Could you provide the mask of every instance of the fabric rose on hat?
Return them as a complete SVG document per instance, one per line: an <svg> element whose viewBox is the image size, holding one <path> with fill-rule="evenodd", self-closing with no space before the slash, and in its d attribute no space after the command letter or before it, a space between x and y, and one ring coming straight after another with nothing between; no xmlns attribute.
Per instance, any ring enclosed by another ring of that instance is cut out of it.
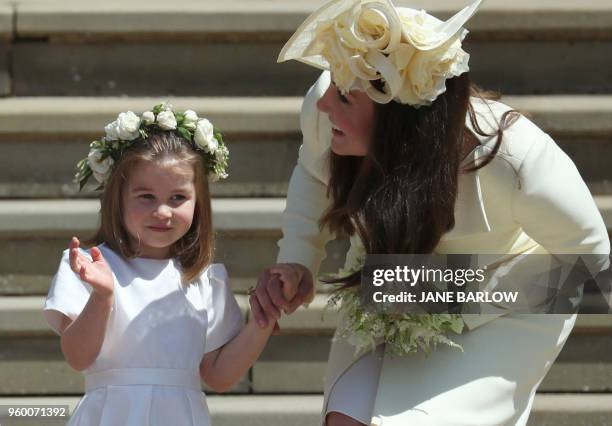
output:
<svg viewBox="0 0 612 426"><path fill-rule="evenodd" d="M461 42L457 39L439 48L429 51L418 51L413 57L408 68L402 71L402 75L404 84L399 95L400 102L424 105L429 105L441 94L446 90L445 82L449 78L460 75L468 70L469 55L461 47Z"/></svg>
<svg viewBox="0 0 612 426"><path fill-rule="evenodd" d="M362 90L377 103L388 103L392 100L417 107L428 105L446 90L445 81L469 70L467 63L470 56L461 49L461 43L467 31L461 27L478 9L482 1L477 0L444 22L423 11L406 8L396 8L390 0L332 0L308 18L285 45L279 55L279 62L295 59L331 72L333 81L343 94L351 90ZM380 90L371 85L373 81L380 81L382 86Z"/></svg>
<svg viewBox="0 0 612 426"><path fill-rule="evenodd" d="M430 50L420 50L412 46L420 47L436 43L441 37L435 30L436 23L422 10L421 12L410 16L402 16L403 29L403 39L408 40L411 44L403 44L390 58L400 71L402 79L402 87L397 96L400 102L418 106L431 104L436 98L446 90L445 81L449 78L460 75L469 70L468 64L469 56L461 47L462 32L458 34L437 48Z"/></svg>

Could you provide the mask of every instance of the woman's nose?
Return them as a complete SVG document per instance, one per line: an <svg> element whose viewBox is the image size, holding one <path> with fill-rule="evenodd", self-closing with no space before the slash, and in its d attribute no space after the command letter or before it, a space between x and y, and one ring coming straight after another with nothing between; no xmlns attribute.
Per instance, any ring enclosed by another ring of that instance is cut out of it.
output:
<svg viewBox="0 0 612 426"><path fill-rule="evenodd" d="M331 109L331 100L330 95L332 90L336 90L332 87L331 83L330 85L323 95L316 103L317 109L320 111L324 113L329 113Z"/></svg>

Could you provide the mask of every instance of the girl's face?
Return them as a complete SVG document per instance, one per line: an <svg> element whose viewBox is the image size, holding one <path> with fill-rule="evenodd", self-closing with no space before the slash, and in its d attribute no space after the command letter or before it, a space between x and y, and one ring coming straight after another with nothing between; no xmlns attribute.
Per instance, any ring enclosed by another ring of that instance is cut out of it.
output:
<svg viewBox="0 0 612 426"><path fill-rule="evenodd" d="M322 112L327 114L332 124L331 150L338 155L349 156L365 156L373 138L375 115L375 108L374 101L364 92L355 89L343 96L332 82L324 94L317 102L317 108Z"/></svg>
<svg viewBox="0 0 612 426"><path fill-rule="evenodd" d="M140 247L140 256L150 258L162 259L170 257L170 247L188 232L193 220L196 203L196 194L194 182L194 171L192 166L183 162L178 162L168 165L146 162L140 162L131 171L123 192L123 221L132 240L132 247L136 248Z"/></svg>

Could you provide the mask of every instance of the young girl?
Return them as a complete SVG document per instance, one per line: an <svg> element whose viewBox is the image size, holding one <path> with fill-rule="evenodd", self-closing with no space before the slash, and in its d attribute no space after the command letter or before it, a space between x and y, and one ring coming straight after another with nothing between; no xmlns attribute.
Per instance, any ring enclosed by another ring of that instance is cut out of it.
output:
<svg viewBox="0 0 612 426"><path fill-rule="evenodd" d="M194 111L175 112L165 103L139 117L132 112L122 113L106 129L106 137L92 143L89 156L79 163L76 179L82 186L92 174L103 188L99 229L93 240L97 246L85 252L76 237L70 242L51 285L44 309L47 321L61 337L61 348L67 362L74 368L84 372L86 392L71 418L69 425L210 425L210 419L199 378L217 392L227 391L240 379L260 354L272 330L272 325L262 328L250 322L244 328L240 309L230 290L227 273L222 264L212 264L213 242L210 198L207 180L226 177L228 153L220 134L207 119L199 119ZM285 286L285 296L292 296Z"/></svg>

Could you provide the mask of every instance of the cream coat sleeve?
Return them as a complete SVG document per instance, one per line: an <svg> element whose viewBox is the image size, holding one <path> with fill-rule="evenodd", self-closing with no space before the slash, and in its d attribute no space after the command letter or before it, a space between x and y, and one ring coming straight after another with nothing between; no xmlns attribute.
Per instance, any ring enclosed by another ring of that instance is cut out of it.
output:
<svg viewBox="0 0 612 426"><path fill-rule="evenodd" d="M303 137L303 142L299 151L298 163L294 169L289 185L286 204L282 217L282 227L283 237L278 243L279 247L278 262L295 262L306 266L312 273L315 278L325 254L325 244L333 237L330 233L319 229L318 221L330 202L326 195L329 178L328 162L331 133L331 126L326 115L318 112L316 102L323 94L329 85L330 77L328 72L324 72L308 92L303 103L300 118L300 125Z"/></svg>
<svg viewBox="0 0 612 426"><path fill-rule="evenodd" d="M609 266L610 243L606 227L599 211L587 187L571 159L562 151L550 137L542 132L541 131L527 152L518 171L519 183L512 196L512 212L514 218L528 235L553 254L581 255L590 271L594 275Z"/></svg>

